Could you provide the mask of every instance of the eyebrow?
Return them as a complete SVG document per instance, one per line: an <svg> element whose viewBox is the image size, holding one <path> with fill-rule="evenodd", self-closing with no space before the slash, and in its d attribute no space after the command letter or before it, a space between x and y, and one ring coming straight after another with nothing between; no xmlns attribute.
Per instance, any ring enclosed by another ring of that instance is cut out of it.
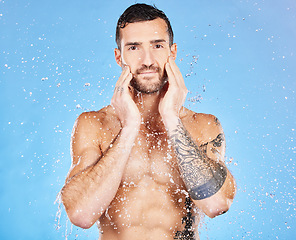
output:
<svg viewBox="0 0 296 240"><path fill-rule="evenodd" d="M127 46L137 46L142 45L142 42L128 42L124 45ZM156 40L151 40L150 43L157 43L168 42L166 40L162 39L154 39Z"/></svg>
<svg viewBox="0 0 296 240"><path fill-rule="evenodd" d="M140 45L143 43L137 42L128 42L124 45L127 46Z"/></svg>
<svg viewBox="0 0 296 240"><path fill-rule="evenodd" d="M157 43L168 42L166 40L162 39L158 39L150 41L150 43Z"/></svg>

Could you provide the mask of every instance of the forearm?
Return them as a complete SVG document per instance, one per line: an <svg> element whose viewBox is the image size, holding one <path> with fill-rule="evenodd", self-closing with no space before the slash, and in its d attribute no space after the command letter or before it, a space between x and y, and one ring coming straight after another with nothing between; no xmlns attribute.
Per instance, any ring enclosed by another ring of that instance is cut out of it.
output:
<svg viewBox="0 0 296 240"><path fill-rule="evenodd" d="M171 122L166 124L171 141L175 151L181 176L190 195L194 200L200 200L205 199L210 197L219 191L223 185L225 181L227 174L227 170L225 166L217 161L210 159L198 146L192 139L188 132L187 132L180 119L173 118Z"/></svg>
<svg viewBox="0 0 296 240"><path fill-rule="evenodd" d="M74 224L85 228L89 227L97 220L110 204L116 193L120 184L123 173L137 134L135 130L131 131L125 127L120 133L110 149L93 165L92 165L72 177L66 184L62 190L62 200L70 219Z"/></svg>
<svg viewBox="0 0 296 240"><path fill-rule="evenodd" d="M159 111L168 132L169 137L176 154L178 164L181 176L190 195L196 205L210 217L216 216L228 210L235 193L235 183L233 178L222 161L224 157L225 144L223 137L223 130L217 124L211 128L203 122L210 120L206 123L210 124L216 121L208 117L202 117L199 123L201 129L205 127L204 136L204 140L212 140L204 145L207 149L209 146L211 152L209 152L201 146L199 147L193 140L186 130L179 118L182 114L182 106L186 98L187 90L181 73L173 60L170 58L165 67L168 75L168 88L161 100L159 106ZM188 124L192 129L197 126L193 117ZM196 131L192 130L197 134L201 134ZM217 134L215 137L213 134Z"/></svg>

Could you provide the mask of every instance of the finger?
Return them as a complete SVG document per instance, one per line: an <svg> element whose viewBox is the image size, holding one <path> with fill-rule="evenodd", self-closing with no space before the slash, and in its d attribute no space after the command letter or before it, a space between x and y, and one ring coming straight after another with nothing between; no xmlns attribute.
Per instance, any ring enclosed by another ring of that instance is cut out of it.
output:
<svg viewBox="0 0 296 240"><path fill-rule="evenodd" d="M124 81L130 72L130 68L127 66L126 65L123 69L123 70L116 84L116 87L121 86Z"/></svg>
<svg viewBox="0 0 296 240"><path fill-rule="evenodd" d="M117 86L117 93L115 93L116 97L121 101L122 97L126 96L126 94L132 96L132 91L131 93L129 86L131 85L129 84L133 77L133 76L131 72L129 72L122 82L122 84Z"/></svg>
<svg viewBox="0 0 296 240"><path fill-rule="evenodd" d="M127 76L128 76L129 72L129 68L127 66L125 67L124 68L116 84L116 86L121 86Z"/></svg>
<svg viewBox="0 0 296 240"><path fill-rule="evenodd" d="M119 99L121 94L123 91L123 89L122 84L124 80L125 80L129 73L129 69L126 65L123 69L123 70L114 88L114 92L111 100L111 105L113 106L118 99Z"/></svg>
<svg viewBox="0 0 296 240"><path fill-rule="evenodd" d="M172 70L176 76L176 77L180 78L178 77L182 77L182 75L175 61L172 57L169 57L169 62L171 66Z"/></svg>
<svg viewBox="0 0 296 240"><path fill-rule="evenodd" d="M177 83L176 78L169 62L167 62L165 66L165 69L167 73L168 77L168 81L171 86L173 85L177 86Z"/></svg>
<svg viewBox="0 0 296 240"><path fill-rule="evenodd" d="M130 85L130 83L133 78L133 74L129 71L128 75L126 76L122 84L123 87L126 88Z"/></svg>
<svg viewBox="0 0 296 240"><path fill-rule="evenodd" d="M169 60L169 62L171 66L173 72L176 78L177 83L179 87L186 88L184 80L182 74L179 69L179 68L173 59L173 58L170 57Z"/></svg>
<svg viewBox="0 0 296 240"><path fill-rule="evenodd" d="M132 73L131 75L130 67L126 65L123 69L123 71L116 84L114 90L114 98L122 94L127 87L125 82L130 82L132 78Z"/></svg>

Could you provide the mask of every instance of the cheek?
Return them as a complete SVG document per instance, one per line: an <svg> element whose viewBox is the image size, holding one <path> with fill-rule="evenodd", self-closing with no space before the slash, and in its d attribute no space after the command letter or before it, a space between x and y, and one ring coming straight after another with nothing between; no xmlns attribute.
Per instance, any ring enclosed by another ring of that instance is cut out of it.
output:
<svg viewBox="0 0 296 240"><path fill-rule="evenodd" d="M164 52L160 54L157 56L158 61L158 65L162 68L164 68L165 65L168 61L170 54L170 52Z"/></svg>
<svg viewBox="0 0 296 240"><path fill-rule="evenodd" d="M162 61L160 62L159 63L159 67L160 67L163 72L165 68L165 65L167 61Z"/></svg>
<svg viewBox="0 0 296 240"><path fill-rule="evenodd" d="M132 55L125 54L124 56L123 54L121 59L123 64L126 65L130 66L131 70L132 73L134 73L136 69L137 70L140 60L141 62L141 57L134 55L136 54Z"/></svg>

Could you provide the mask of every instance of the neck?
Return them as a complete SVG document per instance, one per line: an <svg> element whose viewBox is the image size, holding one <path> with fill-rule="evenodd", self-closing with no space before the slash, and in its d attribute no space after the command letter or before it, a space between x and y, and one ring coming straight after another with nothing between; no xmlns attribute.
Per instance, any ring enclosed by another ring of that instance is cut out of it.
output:
<svg viewBox="0 0 296 240"><path fill-rule="evenodd" d="M154 93L150 94L146 94L138 92L135 91L134 98L134 100L140 112L142 119L143 122L146 123L159 120L160 116L158 108L160 99L160 95L159 92Z"/></svg>

